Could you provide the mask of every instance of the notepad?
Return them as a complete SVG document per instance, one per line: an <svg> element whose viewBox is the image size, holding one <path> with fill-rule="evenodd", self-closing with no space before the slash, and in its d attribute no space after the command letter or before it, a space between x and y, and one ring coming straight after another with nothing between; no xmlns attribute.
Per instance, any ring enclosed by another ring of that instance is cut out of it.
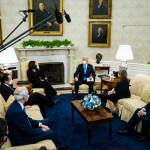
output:
<svg viewBox="0 0 150 150"><path fill-rule="evenodd" d="M91 80L88 78L87 77L87 82L94 81L93 78Z"/></svg>

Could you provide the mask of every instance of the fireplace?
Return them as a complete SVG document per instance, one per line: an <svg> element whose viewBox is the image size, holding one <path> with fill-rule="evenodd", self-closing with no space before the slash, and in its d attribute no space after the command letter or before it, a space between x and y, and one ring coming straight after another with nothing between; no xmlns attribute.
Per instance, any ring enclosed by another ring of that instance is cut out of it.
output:
<svg viewBox="0 0 150 150"><path fill-rule="evenodd" d="M76 49L75 47L68 47L50 48L39 48L41 47L37 48L17 48L18 52L18 58L20 58L19 61L22 61L20 62L27 60L29 61L34 60L38 62L40 64L54 63L53 64L56 62L63 62L64 68L64 74L62 75L62 74L60 75L62 79L62 76L64 75L64 81L61 82L68 83L69 83L73 81L74 80L73 76L75 68L74 61L74 53Z"/></svg>
<svg viewBox="0 0 150 150"><path fill-rule="evenodd" d="M53 85L60 84L64 84L64 63L62 62L52 62L50 63L40 63L39 65L40 69L44 75L44 76L48 77L49 82Z"/></svg>

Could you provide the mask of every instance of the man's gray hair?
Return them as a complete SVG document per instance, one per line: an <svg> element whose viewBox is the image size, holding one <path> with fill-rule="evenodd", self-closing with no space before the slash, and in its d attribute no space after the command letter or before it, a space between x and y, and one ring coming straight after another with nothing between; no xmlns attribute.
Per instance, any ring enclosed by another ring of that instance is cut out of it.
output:
<svg viewBox="0 0 150 150"><path fill-rule="evenodd" d="M23 99L23 97L28 95L28 90L24 87L17 87L14 92L14 96L15 100L19 100L18 101Z"/></svg>

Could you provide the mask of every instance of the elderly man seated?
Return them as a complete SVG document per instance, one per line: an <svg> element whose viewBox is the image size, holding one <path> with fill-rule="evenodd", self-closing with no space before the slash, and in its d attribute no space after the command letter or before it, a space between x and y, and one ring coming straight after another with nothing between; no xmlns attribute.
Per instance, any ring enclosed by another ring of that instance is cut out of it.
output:
<svg viewBox="0 0 150 150"><path fill-rule="evenodd" d="M74 74L75 85L75 89L76 99L78 99L78 94L79 86L82 84L87 84L89 87L89 94L91 94L93 90L93 88L95 77L95 75L96 77L95 72L92 65L90 64L88 64L88 58L87 56L83 56L82 59L82 64L79 64L78 68L77 66L77 69Z"/></svg>
<svg viewBox="0 0 150 150"><path fill-rule="evenodd" d="M26 112L24 105L27 100L28 100L29 96L28 90L24 87L17 87L14 92L14 96L15 100L12 103L8 109L6 113L6 119L8 127L9 132L8 135L10 139L13 146L17 146L24 145L33 144L40 141L48 139L51 139L57 143L55 143L57 146L58 142L56 138L54 138L54 133L50 126L51 126L51 123L49 119L38 120L34 120L27 115ZM57 150L62 150L66 149L66 145L59 145L57 148Z"/></svg>

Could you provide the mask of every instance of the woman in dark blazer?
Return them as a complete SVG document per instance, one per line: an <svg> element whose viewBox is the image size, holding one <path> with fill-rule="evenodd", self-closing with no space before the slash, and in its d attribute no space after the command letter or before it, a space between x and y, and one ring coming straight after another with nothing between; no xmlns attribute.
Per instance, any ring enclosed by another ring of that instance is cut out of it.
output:
<svg viewBox="0 0 150 150"><path fill-rule="evenodd" d="M61 94L57 92L54 90L54 89L47 80L47 76L46 78L41 72L40 69L38 69L35 61L30 61L28 67L29 67L27 71L27 75L29 80L32 84L32 87L35 88L44 88L46 96L50 99L53 99L53 96L57 95L57 96Z"/></svg>
<svg viewBox="0 0 150 150"><path fill-rule="evenodd" d="M129 98L131 94L130 93L129 88L130 84L129 86L129 81L127 77L127 72L126 70L122 70L120 73L120 82L118 82L115 88L114 88L105 95L104 94L104 99L107 99L108 104L109 103L112 113L118 113L118 109L116 108L115 103L117 103L118 100L122 98Z"/></svg>

